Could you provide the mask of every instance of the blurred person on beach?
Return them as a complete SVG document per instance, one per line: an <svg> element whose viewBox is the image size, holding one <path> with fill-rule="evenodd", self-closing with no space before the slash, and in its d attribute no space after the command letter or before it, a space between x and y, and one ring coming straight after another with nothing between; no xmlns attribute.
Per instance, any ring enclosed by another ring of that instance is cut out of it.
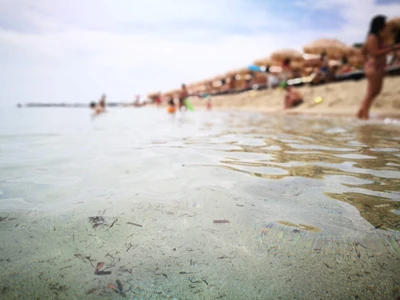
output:
<svg viewBox="0 0 400 300"><path fill-rule="evenodd" d="M326 52L324 51L323 51L320 56L320 66L316 69L314 78L313 83L316 84L326 83L330 81L330 77L329 60Z"/></svg>
<svg viewBox="0 0 400 300"><path fill-rule="evenodd" d="M140 102L140 95L136 95L135 98L135 102L134 100L133 105L134 107L138 107L142 106Z"/></svg>
<svg viewBox="0 0 400 300"><path fill-rule="evenodd" d="M266 66L266 80L267 88L270 89L271 89L279 85L279 78L272 73L270 71L270 65Z"/></svg>
<svg viewBox="0 0 400 300"><path fill-rule="evenodd" d="M290 65L291 61L291 59L289 58L285 58L282 63L281 66L282 70L280 76L282 81L286 81L286 80L290 79L291 75Z"/></svg>
<svg viewBox="0 0 400 300"><path fill-rule="evenodd" d="M167 102L167 112L170 114L175 114L176 110L174 99L173 97L170 97Z"/></svg>
<svg viewBox="0 0 400 300"><path fill-rule="evenodd" d="M90 107L93 111L94 115L98 115L104 112L105 111L103 107L99 104L95 104L97 103L93 101L90 103Z"/></svg>
<svg viewBox="0 0 400 300"><path fill-rule="evenodd" d="M296 107L300 105L304 102L302 98L302 95L293 87L288 85L285 81L281 83L282 88L285 90L284 105L284 109L288 109Z"/></svg>
<svg viewBox="0 0 400 300"><path fill-rule="evenodd" d="M207 101L206 104L206 108L207 110L211 110L212 108L212 98L210 97L208 97L206 101Z"/></svg>
<svg viewBox="0 0 400 300"><path fill-rule="evenodd" d="M234 75L230 78L229 87L229 92L231 93L235 91L236 89L236 75Z"/></svg>
<svg viewBox="0 0 400 300"><path fill-rule="evenodd" d="M155 102L158 109L161 105L162 101L161 92L159 92L155 97Z"/></svg>
<svg viewBox="0 0 400 300"><path fill-rule="evenodd" d="M254 72L249 72L249 75L245 80L246 89L251 89L254 81L255 76Z"/></svg>
<svg viewBox="0 0 400 300"><path fill-rule="evenodd" d="M98 106L99 106L103 109L103 113L105 111L106 103L106 96L107 95L103 94L100 99L99 102Z"/></svg>
<svg viewBox="0 0 400 300"><path fill-rule="evenodd" d="M338 70L337 69L336 75L339 75L346 74L353 71L353 69L350 65L346 56L343 56L341 60L341 65Z"/></svg>
<svg viewBox="0 0 400 300"><path fill-rule="evenodd" d="M360 105L360 107L357 113L357 118L365 120L369 118L369 110L374 100L379 94L382 88L384 76L385 75L386 59L387 54L392 51L396 51L400 49L400 44L395 44L390 46L386 46L381 36L382 32L386 25L386 16L378 15L373 18L371 22L370 27L366 41L363 47L363 53L365 61L364 68L364 72L367 78L367 89L366 94Z"/></svg>
<svg viewBox="0 0 400 300"><path fill-rule="evenodd" d="M400 65L400 49L398 49L393 53L392 58L390 64L391 65ZM400 27L393 32L395 36L395 38L394 40L396 44L399 43L400 43Z"/></svg>
<svg viewBox="0 0 400 300"><path fill-rule="evenodd" d="M185 101L186 99L189 95L185 84L183 82L181 86L181 91L179 97L179 107L180 111L185 110L186 110L186 106Z"/></svg>

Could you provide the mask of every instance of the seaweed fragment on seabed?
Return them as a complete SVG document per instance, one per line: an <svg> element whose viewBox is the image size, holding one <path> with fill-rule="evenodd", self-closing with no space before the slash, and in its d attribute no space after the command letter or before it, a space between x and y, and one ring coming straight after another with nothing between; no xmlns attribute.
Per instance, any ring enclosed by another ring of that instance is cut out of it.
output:
<svg viewBox="0 0 400 300"><path fill-rule="evenodd" d="M102 216L96 216L94 217L89 217L89 222L93 224L93 228L96 228L101 225L106 225L107 223L104 217Z"/></svg>
<svg viewBox="0 0 400 300"><path fill-rule="evenodd" d="M230 221L228 220L214 220L213 223L230 223Z"/></svg>
<svg viewBox="0 0 400 300"><path fill-rule="evenodd" d="M117 293L124 297L126 297L126 293L129 291L131 291L132 286L130 286L130 288L124 291L123 288L123 286L120 280L118 278L116 281L116 285L111 283L108 284L107 287L113 290Z"/></svg>
<svg viewBox="0 0 400 300"><path fill-rule="evenodd" d="M139 227L143 227L144 226L136 223L130 222L126 222L127 224Z"/></svg>
<svg viewBox="0 0 400 300"><path fill-rule="evenodd" d="M107 230L114 226L114 225L118 219L117 217L112 223Z"/></svg>
<svg viewBox="0 0 400 300"><path fill-rule="evenodd" d="M89 256L84 256L84 255L80 253L76 253L73 255L77 258L79 258L84 262L86 262L87 259L93 268L94 266L92 262L92 261L96 261L92 259L91 258L90 254Z"/></svg>

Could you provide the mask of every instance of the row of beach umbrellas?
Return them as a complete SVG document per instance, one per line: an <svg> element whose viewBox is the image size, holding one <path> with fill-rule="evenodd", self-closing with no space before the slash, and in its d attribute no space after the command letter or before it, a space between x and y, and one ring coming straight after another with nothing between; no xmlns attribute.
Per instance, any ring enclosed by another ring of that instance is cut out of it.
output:
<svg viewBox="0 0 400 300"><path fill-rule="evenodd" d="M349 64L355 67L361 67L363 62L362 48L352 47L336 39L317 39L303 47L303 53L294 49L283 49L275 51L268 56L254 61L253 65L263 68L269 67L270 73L279 73L281 70L280 66L285 59L290 59L290 69L295 70L301 70L303 73L311 70L320 64L320 54L326 53L330 66L340 65L340 61L343 57L347 58ZM265 76L260 73L252 73L247 67L228 72L199 82L193 83L188 85L189 92L201 92L220 89L228 85L233 78L241 85L252 76L256 79L265 80ZM400 29L400 17L389 20L385 29L382 35L387 43L393 43L395 32ZM173 96L180 92L180 89L176 89L163 93L164 96ZM147 96L151 98L160 93L152 93Z"/></svg>

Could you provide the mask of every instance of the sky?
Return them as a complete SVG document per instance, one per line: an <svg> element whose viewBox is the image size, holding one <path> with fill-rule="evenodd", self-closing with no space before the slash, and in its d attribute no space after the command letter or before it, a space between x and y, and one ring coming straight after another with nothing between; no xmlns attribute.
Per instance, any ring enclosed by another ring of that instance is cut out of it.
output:
<svg viewBox="0 0 400 300"><path fill-rule="evenodd" d="M189 83L207 79L250 64L257 59L265 57L275 50L286 48L298 49L318 38L337 38L349 44L364 41L371 17L377 14L383 14L389 17L400 16L400 0L141 0L75 0L65 1L43 0L0 0L0 104L11 104L31 102L66 103L83 103L99 99L102 93L106 93L108 101L122 102L133 101L136 95L146 96L149 92L166 91L179 87L182 82Z"/></svg>

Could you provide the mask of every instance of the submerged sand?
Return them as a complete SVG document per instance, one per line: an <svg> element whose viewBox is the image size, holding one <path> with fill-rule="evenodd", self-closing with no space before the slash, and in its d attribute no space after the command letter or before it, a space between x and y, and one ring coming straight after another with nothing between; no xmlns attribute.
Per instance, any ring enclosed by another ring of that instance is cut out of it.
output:
<svg viewBox="0 0 400 300"><path fill-rule="evenodd" d="M119 299L125 296L130 299L394 299L400 297L400 215L396 212L400 211L400 131L399 126L375 120L364 122L351 119L322 119L299 117L275 117L252 113L194 112L171 117L162 110L132 110L122 109L113 111L92 121L89 115L77 116L75 110L65 117L61 111L42 111L30 110L16 111L37 119L27 130L17 126L18 131L1 135L0 210L0 299ZM55 123L37 128L43 113L53 113ZM122 283L124 295L116 293L109 285L117 285L117 279ZM90 221L90 217L101 217L99 226ZM95 274L98 262L104 262L104 266ZM65 131L65 126L73 117L74 123Z"/></svg>
<svg viewBox="0 0 400 300"><path fill-rule="evenodd" d="M349 299L395 299L400 295L399 286L400 271L399 236L372 228L368 233L360 233L358 237L352 236L333 237L312 226L302 225L295 227L289 222L262 222L272 209L262 199L237 197L225 189L199 189L190 199L165 199L165 203L155 203L138 196L122 205L113 202L102 206L103 211L98 211L99 206L83 206L78 210L59 213L47 213L31 212L26 214L8 213L1 223L1 299L117 299L122 296L106 286L120 280L128 298L135 299L308 299L312 298ZM87 218L101 214L107 223L94 228ZM103 270L109 275L95 275L95 268L98 262L105 262ZM229 220L229 223L213 223L215 219ZM201 199L202 205L195 206L195 199Z"/></svg>

